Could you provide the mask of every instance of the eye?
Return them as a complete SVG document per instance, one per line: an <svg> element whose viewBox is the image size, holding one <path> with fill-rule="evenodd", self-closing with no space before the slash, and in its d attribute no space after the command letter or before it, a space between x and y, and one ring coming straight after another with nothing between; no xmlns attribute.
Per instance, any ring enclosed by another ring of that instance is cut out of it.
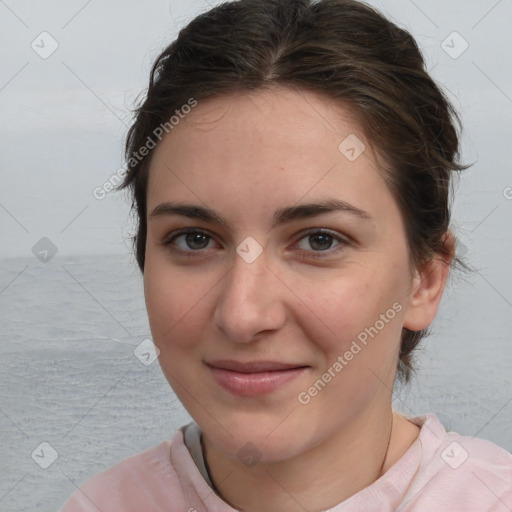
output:
<svg viewBox="0 0 512 512"><path fill-rule="evenodd" d="M308 255L312 257L322 257L327 256L344 248L348 241L338 235L333 234L326 230L320 229L311 230L304 235L295 245L301 250L307 251L313 254ZM334 241L337 242L333 250L330 250ZM328 253L326 254L314 254L315 253Z"/></svg>
<svg viewBox="0 0 512 512"><path fill-rule="evenodd" d="M293 246L303 252L309 253L304 257L313 258L319 258L329 256L338 251L343 249L349 242L341 236L332 233L324 229L312 229L304 234ZM171 251L178 253L182 253L188 256L202 255L208 249L215 247L215 242L210 234L204 231L196 229L185 229L172 233L161 243L165 246L168 246ZM337 245L333 247L335 241Z"/></svg>
<svg viewBox="0 0 512 512"><path fill-rule="evenodd" d="M206 232L195 229L188 229L177 233L173 233L163 241L163 244L167 246L175 246L178 248L170 247L173 251L190 253L193 252L198 253L208 248L208 243L213 241L212 237Z"/></svg>

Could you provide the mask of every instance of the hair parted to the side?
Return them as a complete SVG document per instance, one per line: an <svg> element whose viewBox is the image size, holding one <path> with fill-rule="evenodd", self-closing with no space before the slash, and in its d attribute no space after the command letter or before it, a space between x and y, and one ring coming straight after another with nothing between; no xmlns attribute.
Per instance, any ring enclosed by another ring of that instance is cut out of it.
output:
<svg viewBox="0 0 512 512"><path fill-rule="evenodd" d="M146 97L136 110L136 118L127 135L126 146L127 173L120 189L129 188L132 194L132 208L139 222L133 244L138 264L143 273L145 260L148 170L152 149L142 159L138 154L157 128L168 122L171 116L192 98L198 102L214 95L224 95L276 86L313 91L351 107L368 141L385 163L382 172L399 207L404 221L412 266L419 268L432 257L451 257L454 249L445 242L444 236L450 228L451 173L469 167L459 163L459 138L456 125L461 126L458 115L444 94L427 73L423 57L413 37L367 4L354 0L236 0L217 6L193 19L158 57L152 69ZM397 377L406 384L415 368L412 353L426 332L403 329ZM462 263L456 256L452 262Z"/></svg>

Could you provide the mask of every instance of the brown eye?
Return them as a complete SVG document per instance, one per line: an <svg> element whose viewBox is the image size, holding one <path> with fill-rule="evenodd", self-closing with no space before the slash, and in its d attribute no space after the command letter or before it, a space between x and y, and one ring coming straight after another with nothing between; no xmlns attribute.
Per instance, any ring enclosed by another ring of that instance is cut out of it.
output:
<svg viewBox="0 0 512 512"><path fill-rule="evenodd" d="M207 248L209 243L212 241L212 237L203 231L193 230L188 230L173 234L164 241L164 245L175 245L179 251L188 252L198 252Z"/></svg>
<svg viewBox="0 0 512 512"><path fill-rule="evenodd" d="M312 248L316 250L322 250L329 249L333 242L333 238L331 235L323 233L316 233L318 234L308 235L308 241Z"/></svg>
<svg viewBox="0 0 512 512"><path fill-rule="evenodd" d="M316 230L308 231L296 244L296 247L301 251L309 253L308 257L325 257L331 255L339 250L342 250L349 242L340 236L324 230ZM334 241L336 244L333 246Z"/></svg>

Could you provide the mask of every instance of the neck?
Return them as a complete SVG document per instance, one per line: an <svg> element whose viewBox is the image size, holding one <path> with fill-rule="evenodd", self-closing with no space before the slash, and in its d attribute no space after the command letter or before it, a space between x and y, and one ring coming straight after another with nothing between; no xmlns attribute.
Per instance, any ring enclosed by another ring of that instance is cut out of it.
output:
<svg viewBox="0 0 512 512"><path fill-rule="evenodd" d="M286 510L291 512L309 510L325 510L340 503L377 480L402 456L418 435L419 428L391 410L390 405L387 410L366 412L324 442L312 449L285 460L258 463L253 466L247 466L237 460L227 457L214 446L203 433L202 439L205 457L212 482L221 498L234 508L248 512L274 512Z"/></svg>

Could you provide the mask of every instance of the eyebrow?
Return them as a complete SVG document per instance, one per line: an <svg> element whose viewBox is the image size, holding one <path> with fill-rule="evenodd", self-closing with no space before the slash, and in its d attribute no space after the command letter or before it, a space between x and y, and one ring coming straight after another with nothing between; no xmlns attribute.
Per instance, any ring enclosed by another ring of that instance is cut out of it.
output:
<svg viewBox="0 0 512 512"><path fill-rule="evenodd" d="M373 216L367 212L344 201L335 199L329 199L314 203L309 203L285 207L276 210L273 216L272 228L286 224L296 220L315 217L326 213L335 212L344 212L364 220L373 221ZM221 225L231 230L231 228L228 222L212 208L183 203L164 202L156 206L149 215L150 219L159 217L177 215L193 219L197 219Z"/></svg>

